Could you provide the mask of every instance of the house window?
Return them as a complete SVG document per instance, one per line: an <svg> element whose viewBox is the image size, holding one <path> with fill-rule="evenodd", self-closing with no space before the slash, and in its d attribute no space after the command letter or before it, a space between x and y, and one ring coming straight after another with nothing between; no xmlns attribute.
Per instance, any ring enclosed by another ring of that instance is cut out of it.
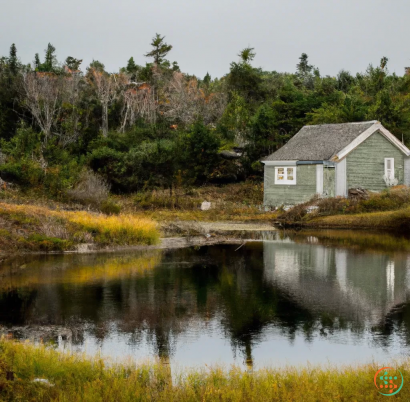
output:
<svg viewBox="0 0 410 402"><path fill-rule="evenodd" d="M275 184L280 184L295 185L296 183L296 166L292 166L294 167L275 167Z"/></svg>
<svg viewBox="0 0 410 402"><path fill-rule="evenodd" d="M385 158L385 177L389 180L393 180L395 175L394 168L394 158Z"/></svg>

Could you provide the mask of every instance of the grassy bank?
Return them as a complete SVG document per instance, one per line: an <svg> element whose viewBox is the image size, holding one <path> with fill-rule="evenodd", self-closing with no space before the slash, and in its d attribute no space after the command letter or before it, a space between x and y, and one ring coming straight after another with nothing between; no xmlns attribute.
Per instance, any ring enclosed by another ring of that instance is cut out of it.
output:
<svg viewBox="0 0 410 402"><path fill-rule="evenodd" d="M410 231L410 188L406 186L398 186L380 193L371 193L367 199L349 199L340 197L319 199L315 198L303 204L298 205L278 216L278 220L284 226L300 226L314 228L368 228L378 230L397 230L403 232Z"/></svg>
<svg viewBox="0 0 410 402"><path fill-rule="evenodd" d="M111 216L83 211L61 211L39 206L0 203L0 250L9 253L17 251L58 251L71 250L77 245L83 243L93 243L101 245L120 245L153 244L159 240L159 232L154 221L140 215L132 215L126 214L115 216Z"/></svg>
<svg viewBox="0 0 410 402"><path fill-rule="evenodd" d="M43 346L37 347L2 339L0 343L0 396L2 400L47 401L56 400L65 401L220 401L370 401L382 399L373 382L376 371L381 368L375 364L364 365L359 367L325 368L310 366L302 368L264 369L248 372L233 367L226 370L206 366L202 368L180 371L171 381L169 365L156 364L141 364L107 365L105 361L99 358L89 360L81 355L62 354ZM395 396L395 400L410 400L410 388L406 386ZM409 360L398 366L406 383L410 374ZM50 384L39 382L34 379L46 379Z"/></svg>

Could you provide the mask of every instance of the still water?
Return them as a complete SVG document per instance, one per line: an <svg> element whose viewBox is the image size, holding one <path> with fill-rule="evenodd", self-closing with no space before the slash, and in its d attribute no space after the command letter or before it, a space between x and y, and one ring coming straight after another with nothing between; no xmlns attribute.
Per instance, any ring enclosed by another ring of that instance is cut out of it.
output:
<svg viewBox="0 0 410 402"><path fill-rule="evenodd" d="M138 253L48 256L34 257L0 266L0 330L16 337L55 342L57 348L97 353L115 358L132 357L138 359L159 358L178 366L195 366L219 363L226 365L234 363L243 367L280 366L286 364L367 362L373 360L384 362L408 355L410 350L410 243L403 239L387 241L385 237L304 235L290 236L279 233L271 233L263 236L266 240L249 242L239 249L237 245L222 245L166 251L152 250Z"/></svg>

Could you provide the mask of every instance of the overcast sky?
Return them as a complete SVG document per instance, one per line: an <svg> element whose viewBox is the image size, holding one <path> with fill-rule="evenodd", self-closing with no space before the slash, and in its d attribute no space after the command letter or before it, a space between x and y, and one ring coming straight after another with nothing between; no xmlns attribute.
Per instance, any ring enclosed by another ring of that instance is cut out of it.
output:
<svg viewBox="0 0 410 402"><path fill-rule="evenodd" d="M109 71L118 71L132 55L138 64L143 64L148 60L142 55L150 49L149 43L156 32L166 36L166 41L174 47L168 58L171 62L176 60L183 71L202 77L208 72L214 77L223 75L228 72L230 62L236 61L239 50L248 46L254 47L257 55L252 65L268 70L293 72L302 52L308 53L311 63L318 67L323 75L336 75L341 68L354 72L364 72L369 63L378 64L382 55L389 58L389 70L403 76L404 66L410 66L410 50L408 43L410 36L410 0L68 0L0 0L0 55L7 55L11 44L15 42L20 59L25 63L32 62L37 51L43 57L47 43L51 42L57 49L57 57L62 61L69 55L84 60L83 70L93 58L103 62Z"/></svg>

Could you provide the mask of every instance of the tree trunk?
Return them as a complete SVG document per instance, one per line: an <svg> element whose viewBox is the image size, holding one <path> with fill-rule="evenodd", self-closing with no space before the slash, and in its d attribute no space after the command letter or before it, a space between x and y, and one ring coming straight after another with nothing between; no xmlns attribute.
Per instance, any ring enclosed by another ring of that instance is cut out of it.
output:
<svg viewBox="0 0 410 402"><path fill-rule="evenodd" d="M103 104L102 117L102 132L104 137L107 137L108 135L108 104Z"/></svg>

